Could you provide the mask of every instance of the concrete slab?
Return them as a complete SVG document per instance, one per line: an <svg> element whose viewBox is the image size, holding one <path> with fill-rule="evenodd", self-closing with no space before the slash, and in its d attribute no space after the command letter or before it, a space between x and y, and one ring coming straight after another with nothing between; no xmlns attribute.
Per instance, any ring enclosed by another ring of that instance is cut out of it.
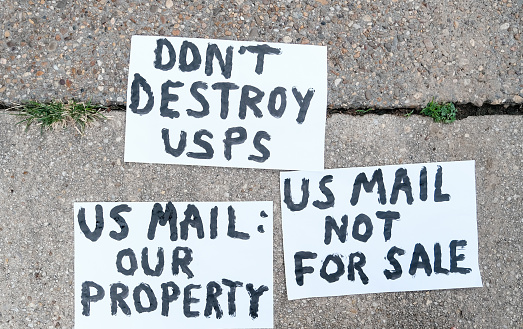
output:
<svg viewBox="0 0 523 329"><path fill-rule="evenodd" d="M113 120L91 127L83 137L71 129L41 134L35 127L26 132L14 125L17 119L4 113L0 114L0 278L0 328L72 328L74 323L73 300L73 201L225 201L270 200L275 201L275 241L274 250L275 328L480 328L518 328L523 326L522 241L523 142L521 138L523 120L522 116L494 116L472 117L447 125L433 123L429 118L366 115L362 117L335 115L327 119L326 152L325 164L327 168L476 159L479 250L479 259L484 288L470 289L376 294L287 301L283 270L283 258L278 171L127 163L123 163L124 112L113 112Z"/></svg>
<svg viewBox="0 0 523 329"><path fill-rule="evenodd" d="M225 2L200 0L180 2L169 0L156 1L90 0L39 0L27 1L1 0L0 12L0 102L9 103L26 100L89 99L101 103L115 102L122 105L126 98L127 70L131 35L136 34L314 44L328 46L329 60L329 103L330 108L365 107L393 108L424 105L433 98L439 101L482 104L488 102L497 104L523 102L523 49L522 45L523 1L517 0L406 1L285 0L271 1L238 0Z"/></svg>

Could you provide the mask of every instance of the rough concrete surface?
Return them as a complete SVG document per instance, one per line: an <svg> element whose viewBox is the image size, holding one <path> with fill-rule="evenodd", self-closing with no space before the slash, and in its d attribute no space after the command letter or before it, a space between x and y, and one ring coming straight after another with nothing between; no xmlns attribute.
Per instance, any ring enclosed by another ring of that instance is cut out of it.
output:
<svg viewBox="0 0 523 329"><path fill-rule="evenodd" d="M325 166L329 168L476 159L479 260L484 288L374 294L287 301L284 281L281 218L279 203L279 171L270 170L240 169L129 163L123 163L124 112L113 112L113 120L90 127L82 137L73 129L41 133L35 127L26 132L15 124L17 118L0 113L0 270L0 328L72 328L74 324L73 295L73 202L80 201L249 201L271 200L275 202L274 217L274 256L275 328L499 328L523 328L522 259L523 205L521 201L523 188L523 116L494 116L472 117L447 125L434 123L429 118L367 115L362 117L334 115L327 120Z"/></svg>
<svg viewBox="0 0 523 329"><path fill-rule="evenodd" d="M95 102L124 104L130 41L132 34L228 39L311 44L328 46L329 96L328 104L330 108L363 107L395 108L424 105L434 97L438 101L485 103L523 103L523 50L522 43L523 15L523 0L469 0L451 1L429 0L424 1L384 0L345 1L337 0L278 0L189 1L57 0L32 0L28 1L0 0L0 101L9 104L26 100L91 99Z"/></svg>

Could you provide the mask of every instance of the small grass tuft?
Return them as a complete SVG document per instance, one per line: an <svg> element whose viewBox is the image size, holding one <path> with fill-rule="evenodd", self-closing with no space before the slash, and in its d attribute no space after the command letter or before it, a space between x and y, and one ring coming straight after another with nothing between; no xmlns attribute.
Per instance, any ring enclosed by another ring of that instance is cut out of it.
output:
<svg viewBox="0 0 523 329"><path fill-rule="evenodd" d="M64 103L57 101L53 101L44 103L33 101L29 101L22 104L15 106L9 109L16 111L15 115L24 118L16 124L26 124L26 130L33 124L40 125L42 133L45 130L52 130L60 127L63 128L71 124L81 135L89 124L97 120L109 119L103 112L107 111L106 107L99 105L92 104L90 101L86 102L79 102L71 101Z"/></svg>
<svg viewBox="0 0 523 329"><path fill-rule="evenodd" d="M453 103L439 104L432 99L427 105L426 107L421 110L421 114L433 118L435 122L451 123L456 120L457 110Z"/></svg>
<svg viewBox="0 0 523 329"><path fill-rule="evenodd" d="M367 109L359 109L355 111L358 114L362 115L375 110L374 108L369 108Z"/></svg>

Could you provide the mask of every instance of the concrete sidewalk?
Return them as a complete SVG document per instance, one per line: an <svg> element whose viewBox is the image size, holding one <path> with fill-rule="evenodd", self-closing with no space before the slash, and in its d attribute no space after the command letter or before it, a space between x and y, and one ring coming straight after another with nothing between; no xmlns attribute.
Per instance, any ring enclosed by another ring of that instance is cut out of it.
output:
<svg viewBox="0 0 523 329"><path fill-rule="evenodd" d="M523 143L521 139L523 116L494 116L472 117L447 125L437 124L427 118L366 115L362 117L335 115L327 119L326 151L325 166L330 168L475 159L476 163L479 251L479 261L484 288L417 292L388 293L287 301L284 277L278 171L128 163L123 162L124 112L114 112L112 120L89 128L83 137L71 129L42 134L34 127L26 133L15 125L17 118L0 113L0 294L0 328L72 328L74 322L73 297L74 264L73 237L73 203L77 201L248 201L271 200L275 202L274 290L275 296L275 328L474 328L518 328L523 327L522 240Z"/></svg>
<svg viewBox="0 0 523 329"><path fill-rule="evenodd" d="M390 108L420 106L431 100L481 104L485 102L497 104L523 102L523 50L521 37L523 26L523 0L401 1L396 0L356 1L314 0L247 1L243 0L178 2L170 0L155 1L91 0L41 0L25 1L1 0L0 5L0 102L9 104L26 100L91 99L95 102L123 104L126 98L127 71L131 35L136 34L313 44L328 46L329 108L356 108L369 107Z"/></svg>
<svg viewBox="0 0 523 329"><path fill-rule="evenodd" d="M376 294L287 301L284 278L278 171L128 163L123 163L125 112L112 112L113 120L90 127L82 137L73 129L42 133L35 127L26 132L14 125L18 119L0 111L0 312L0 328L74 328L73 289L74 272L73 203L79 201L274 201L275 236L274 257L275 328L523 328L522 258L523 116L494 116L472 117L447 125L433 123L430 118L367 115L360 117L334 115L326 120L325 167L331 168L476 159L476 172L480 266L484 288L470 289ZM21 1L0 0L0 103L11 104L27 100L90 100L100 103L125 104L130 41L133 34L313 44L328 46L328 106L332 108L389 108L422 106L431 100L481 104L523 103L523 0L402 1L266 0L202 1L44 0Z"/></svg>

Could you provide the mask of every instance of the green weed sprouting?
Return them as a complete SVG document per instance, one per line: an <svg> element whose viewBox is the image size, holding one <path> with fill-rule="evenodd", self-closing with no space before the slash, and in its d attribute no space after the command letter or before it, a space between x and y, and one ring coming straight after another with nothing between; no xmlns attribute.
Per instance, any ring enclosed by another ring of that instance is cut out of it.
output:
<svg viewBox="0 0 523 329"><path fill-rule="evenodd" d="M369 108L367 109L359 109L355 111L358 114L362 115L375 110L374 108Z"/></svg>
<svg viewBox="0 0 523 329"><path fill-rule="evenodd" d="M108 110L105 106L95 105L89 101L85 102L80 102L70 101L66 103L54 101L44 103L33 101L29 101L22 104L15 106L9 109L17 112L14 115L24 118L16 124L25 124L27 129L33 124L40 125L42 133L45 130L52 130L60 127L64 128L69 125L74 126L77 131L82 134L87 126L96 120L109 119L104 113Z"/></svg>
<svg viewBox="0 0 523 329"><path fill-rule="evenodd" d="M435 122L451 123L456 120L457 110L453 103L439 104L432 99L427 105L426 107L421 110L421 114L433 118Z"/></svg>
<svg viewBox="0 0 523 329"><path fill-rule="evenodd" d="M411 111L405 114L403 115L408 118L409 117L414 113L414 110L411 110Z"/></svg>

